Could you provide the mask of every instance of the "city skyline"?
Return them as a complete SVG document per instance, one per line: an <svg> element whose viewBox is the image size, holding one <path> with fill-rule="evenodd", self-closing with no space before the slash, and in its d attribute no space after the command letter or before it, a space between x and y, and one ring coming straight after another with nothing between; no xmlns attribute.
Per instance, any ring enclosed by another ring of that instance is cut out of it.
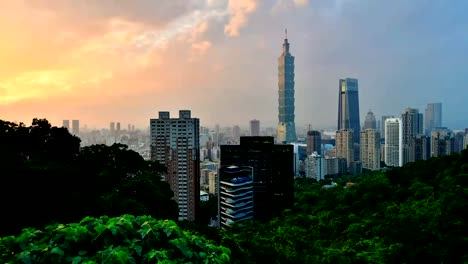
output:
<svg viewBox="0 0 468 264"><path fill-rule="evenodd" d="M444 107L443 115L444 125L453 129L463 129L468 122L468 109L460 108L468 94L462 87L467 80L465 54L468 40L462 30L468 23L462 12L468 3L461 1L431 3L420 1L367 2L349 1L253 1L194 0L189 1L140 1L134 4L101 1L96 3L64 1L30 2L3 1L0 5L0 26L4 35L0 51L0 119L29 123L34 117L45 118L59 126L63 119L75 119L91 127L104 127L113 119L147 128L147 119L157 114L157 109L163 108L173 112L181 108L190 108L206 126L244 124L254 116L266 126L276 127L277 94L276 57L285 26L289 29L289 38L294 41L294 54L302 59L296 64L296 126L305 127L308 123L320 128L332 128L336 122L336 110L330 107L336 104L335 81L344 76L356 77L360 83L360 104L362 109L372 109L377 118L383 115L397 115L408 106L423 110L428 102L441 102Z"/></svg>

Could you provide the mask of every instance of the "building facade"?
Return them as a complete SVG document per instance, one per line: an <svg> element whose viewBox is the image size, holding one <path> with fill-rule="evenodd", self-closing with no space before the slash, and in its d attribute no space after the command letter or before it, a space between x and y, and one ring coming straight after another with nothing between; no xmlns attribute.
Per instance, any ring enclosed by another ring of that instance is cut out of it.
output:
<svg viewBox="0 0 468 264"><path fill-rule="evenodd" d="M260 121L255 119L250 121L250 136L260 136Z"/></svg>
<svg viewBox="0 0 468 264"><path fill-rule="evenodd" d="M402 164L404 165L409 162L413 162L414 160L410 158L412 157L411 153L413 140L412 139L418 135L423 134L423 117L422 113L419 113L419 110L414 108L406 108L401 117L402 122L403 138L403 160Z"/></svg>
<svg viewBox="0 0 468 264"><path fill-rule="evenodd" d="M150 119L151 150L151 159L159 161L167 167L167 173L165 179L169 184L174 194L174 199L178 203L179 211L179 220L196 221L199 206L200 184L200 160L199 131L200 127L198 118L192 118L190 110L179 110L179 118L170 118L170 112L159 112L159 119Z"/></svg>
<svg viewBox="0 0 468 264"><path fill-rule="evenodd" d="M63 120L63 122L62 127L67 128L69 131L70 127L70 120Z"/></svg>
<svg viewBox="0 0 468 264"><path fill-rule="evenodd" d="M449 155L455 152L455 142L452 131L446 128L437 128L431 131L431 157L437 157L447 155Z"/></svg>
<svg viewBox="0 0 468 264"><path fill-rule="evenodd" d="M80 130L80 124L79 120L72 120L72 133L75 135L79 134Z"/></svg>
<svg viewBox="0 0 468 264"><path fill-rule="evenodd" d="M306 178L314 179L318 181L323 180L325 175L325 168L324 159L321 155L316 152L313 152L312 154L308 156L305 162L305 174Z"/></svg>
<svg viewBox="0 0 468 264"><path fill-rule="evenodd" d="M257 220L268 220L281 214L284 209L292 207L294 198L294 146L287 144L274 144L274 137L240 137L240 145L221 145L221 166L253 167L254 180L254 218Z"/></svg>
<svg viewBox="0 0 468 264"><path fill-rule="evenodd" d="M380 136L380 132L375 129L367 129L360 132L360 156L362 164L362 168L370 170L380 170L380 164L381 156L380 158L381 151Z"/></svg>
<svg viewBox="0 0 468 264"><path fill-rule="evenodd" d="M365 118L363 129L363 130L370 129L377 129L377 124L376 119L372 111L370 109Z"/></svg>
<svg viewBox="0 0 468 264"><path fill-rule="evenodd" d="M354 131L353 138L353 142L359 144L360 130L360 118L359 107L358 84L358 79L347 78L345 79L340 79L339 82L338 110L338 123L337 130L347 129Z"/></svg>
<svg viewBox="0 0 468 264"><path fill-rule="evenodd" d="M279 120L277 132L277 142L283 143L284 142L289 143L294 142L297 140L295 124L295 92L294 88L295 84L294 79L295 79L294 70L294 56L292 56L289 50L289 43L286 35L283 45L283 51L281 55L278 59L278 79L279 95L278 104L279 102L278 111L279 111L278 116Z"/></svg>
<svg viewBox="0 0 468 264"><path fill-rule="evenodd" d="M338 158L342 158L346 160L347 168L349 170L351 162L355 161L354 160L354 144L353 140L354 136L354 133L352 129L343 129L336 131L336 157Z"/></svg>
<svg viewBox="0 0 468 264"><path fill-rule="evenodd" d="M321 155L321 133L318 131L313 130L309 130L307 133L307 155L309 156L316 152Z"/></svg>
<svg viewBox="0 0 468 264"><path fill-rule="evenodd" d="M388 118L385 122L385 164L388 166L399 167L403 166L403 133L402 122L401 118Z"/></svg>
<svg viewBox="0 0 468 264"><path fill-rule="evenodd" d="M394 118L394 116L392 115L386 115L381 117L381 138L385 139L385 123L386 119L390 118Z"/></svg>
<svg viewBox="0 0 468 264"><path fill-rule="evenodd" d="M218 204L218 216L220 227L225 228L237 222L254 218L254 176L252 167L222 166L220 169L220 179L219 184L220 188L219 192L220 194Z"/></svg>
<svg viewBox="0 0 468 264"><path fill-rule="evenodd" d="M428 103L425 112L425 132L426 136L430 136L432 131L433 130L438 127L442 127L442 104L440 103Z"/></svg>

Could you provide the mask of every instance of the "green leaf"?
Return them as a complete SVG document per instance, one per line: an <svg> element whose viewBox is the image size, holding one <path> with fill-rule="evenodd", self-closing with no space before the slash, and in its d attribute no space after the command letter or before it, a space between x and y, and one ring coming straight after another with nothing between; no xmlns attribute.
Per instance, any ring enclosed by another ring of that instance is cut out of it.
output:
<svg viewBox="0 0 468 264"><path fill-rule="evenodd" d="M100 225L96 225L94 228L94 230L99 234L97 235L101 235L104 231L105 229L106 231L106 226L102 224L98 224Z"/></svg>
<svg viewBox="0 0 468 264"><path fill-rule="evenodd" d="M56 247L51 250L51 254L57 254L61 256L64 256L64 251L58 247Z"/></svg>
<svg viewBox="0 0 468 264"><path fill-rule="evenodd" d="M80 221L80 225L81 224L88 222L97 220L93 217L88 216L84 218Z"/></svg>
<svg viewBox="0 0 468 264"><path fill-rule="evenodd" d="M120 262L120 263L124 264L128 262L129 258L128 252L124 251L119 251L114 254L118 257L117 258Z"/></svg>
<svg viewBox="0 0 468 264"><path fill-rule="evenodd" d="M75 256L72 260L72 264L79 264L81 262L82 258L83 257L78 256L76 258Z"/></svg>

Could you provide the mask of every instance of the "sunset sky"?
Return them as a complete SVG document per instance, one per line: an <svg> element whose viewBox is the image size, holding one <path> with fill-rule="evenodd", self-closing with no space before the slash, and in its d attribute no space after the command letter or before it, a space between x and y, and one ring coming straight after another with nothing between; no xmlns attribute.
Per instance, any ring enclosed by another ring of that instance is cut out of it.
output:
<svg viewBox="0 0 468 264"><path fill-rule="evenodd" d="M389 114L398 115L407 107L415 107L423 111L427 102L443 102L443 124L455 129L468 127L468 15L468 1L458 0L238 0L11 0L0 2L0 119L30 123L33 117L47 118L55 125L61 125L61 119L79 119L82 125L99 128L108 126L111 121L120 121L125 128L128 122L142 128L149 126L149 119L157 116L158 111L169 111L176 117L178 109L191 109L193 116L201 118L201 125L210 126L215 124L247 126L250 119L259 119L262 126L277 124L277 59L280 53L286 27L292 53L296 58L296 123L298 127L312 126L323 128L336 126L338 78L359 78L361 121L370 108L378 117Z"/></svg>

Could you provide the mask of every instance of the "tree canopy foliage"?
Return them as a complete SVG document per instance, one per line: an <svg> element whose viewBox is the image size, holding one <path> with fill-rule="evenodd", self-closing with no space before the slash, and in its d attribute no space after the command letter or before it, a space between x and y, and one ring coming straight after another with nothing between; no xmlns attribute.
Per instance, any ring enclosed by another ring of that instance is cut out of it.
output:
<svg viewBox="0 0 468 264"><path fill-rule="evenodd" d="M66 128L52 127L46 119L34 119L31 126L0 121L0 208L2 217L0 219L0 236L17 232L26 227L40 227L55 222L64 223L77 221L86 216L116 216L124 214L147 215L162 219L176 219L178 214L176 202L172 200L173 194L167 183L161 180L161 174L166 168L157 162L146 161L137 153L128 149L126 145L116 144L112 146L96 145L80 148L80 139L70 134Z"/></svg>
<svg viewBox="0 0 468 264"><path fill-rule="evenodd" d="M325 184L305 179L296 180L297 195L294 209L283 212L283 216L266 223L244 223L227 230L218 238L226 247L228 244L235 256L241 256L239 263L437 263L468 263L468 230L465 219L468 206L468 151L464 151L462 155L447 156L411 163L401 168L397 168L384 172L378 172L353 178L354 185L345 185L350 179L337 179L338 187L326 189L320 187Z"/></svg>
<svg viewBox="0 0 468 264"><path fill-rule="evenodd" d="M110 218L106 216L98 218L86 217L78 223L49 225L43 230L37 230L32 228L26 229L17 237L11 236L0 239L0 263L71 263L75 264L120 263L218 263L230 263L230 250L224 247L218 246L207 240L191 232L181 230L173 220L159 220L146 216L135 217L131 215L123 215L119 217Z"/></svg>

